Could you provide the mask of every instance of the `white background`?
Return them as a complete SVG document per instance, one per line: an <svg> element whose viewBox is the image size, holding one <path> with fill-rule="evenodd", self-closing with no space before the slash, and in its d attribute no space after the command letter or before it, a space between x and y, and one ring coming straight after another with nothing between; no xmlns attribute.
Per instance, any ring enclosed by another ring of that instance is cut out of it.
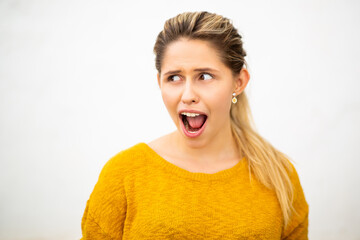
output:
<svg viewBox="0 0 360 240"><path fill-rule="evenodd" d="M81 218L88 198L106 161L118 152L139 142L146 142L176 129L163 104L156 82L156 73L152 49L157 35L161 30L166 19L185 11L205 10L223 15L231 19L242 35L252 80L247 89L258 132L294 160L310 208L309 239L360 239L360 164L359 151L360 135L360 59L360 1L354 1L197 1L94 1L84 0L20 1L0 0L0 239L54 239L79 239L81 235Z"/></svg>

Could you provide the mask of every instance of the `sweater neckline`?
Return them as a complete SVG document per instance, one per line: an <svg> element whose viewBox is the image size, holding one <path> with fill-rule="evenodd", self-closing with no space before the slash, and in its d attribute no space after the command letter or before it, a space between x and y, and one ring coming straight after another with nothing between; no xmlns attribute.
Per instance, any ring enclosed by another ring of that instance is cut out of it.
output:
<svg viewBox="0 0 360 240"><path fill-rule="evenodd" d="M246 165L246 160L244 156L235 166L222 170L215 173L207 173L195 172L191 172L176 165L168 161L161 156L147 144L143 142L137 144L144 149L146 154L159 165L164 168L170 172L175 174L181 177L198 181L208 181L228 179L236 174L240 174L240 170L245 163Z"/></svg>

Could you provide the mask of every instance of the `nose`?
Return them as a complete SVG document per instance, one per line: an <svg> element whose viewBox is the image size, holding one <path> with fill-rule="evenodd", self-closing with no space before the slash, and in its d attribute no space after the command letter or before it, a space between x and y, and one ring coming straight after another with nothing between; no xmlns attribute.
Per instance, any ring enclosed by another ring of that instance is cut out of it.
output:
<svg viewBox="0 0 360 240"><path fill-rule="evenodd" d="M188 104L197 103L199 100L199 98L197 94L196 95L196 90L191 81L186 81L186 85L185 83L183 93L181 99L181 100L184 104Z"/></svg>

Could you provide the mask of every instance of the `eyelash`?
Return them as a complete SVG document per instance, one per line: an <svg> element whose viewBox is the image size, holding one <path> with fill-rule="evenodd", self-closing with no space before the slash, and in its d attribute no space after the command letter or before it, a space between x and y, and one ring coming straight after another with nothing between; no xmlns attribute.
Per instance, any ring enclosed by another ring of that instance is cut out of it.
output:
<svg viewBox="0 0 360 240"><path fill-rule="evenodd" d="M169 82L173 82L172 77L177 76L178 75L172 75L168 77L167 80Z"/></svg>
<svg viewBox="0 0 360 240"><path fill-rule="evenodd" d="M179 75L172 75L168 77L167 80L167 81L172 82L173 82L172 77L177 76ZM205 73L200 73L200 75L199 76L207 74L208 75L211 77L212 80L214 77L212 74L204 72Z"/></svg>

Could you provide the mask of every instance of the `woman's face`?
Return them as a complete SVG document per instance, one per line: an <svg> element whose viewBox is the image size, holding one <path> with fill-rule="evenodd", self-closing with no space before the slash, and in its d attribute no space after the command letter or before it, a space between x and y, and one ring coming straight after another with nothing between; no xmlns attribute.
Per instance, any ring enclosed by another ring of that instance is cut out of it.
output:
<svg viewBox="0 0 360 240"><path fill-rule="evenodd" d="M194 142L205 144L210 141L221 138L226 134L230 133L230 108L232 103L231 99L234 92L238 95L245 87L239 76L233 76L231 70L223 64L216 50L207 42L203 40L196 40L180 39L168 45L166 49L161 68L161 75L158 74L158 80L164 103L178 130L185 139Z"/></svg>

